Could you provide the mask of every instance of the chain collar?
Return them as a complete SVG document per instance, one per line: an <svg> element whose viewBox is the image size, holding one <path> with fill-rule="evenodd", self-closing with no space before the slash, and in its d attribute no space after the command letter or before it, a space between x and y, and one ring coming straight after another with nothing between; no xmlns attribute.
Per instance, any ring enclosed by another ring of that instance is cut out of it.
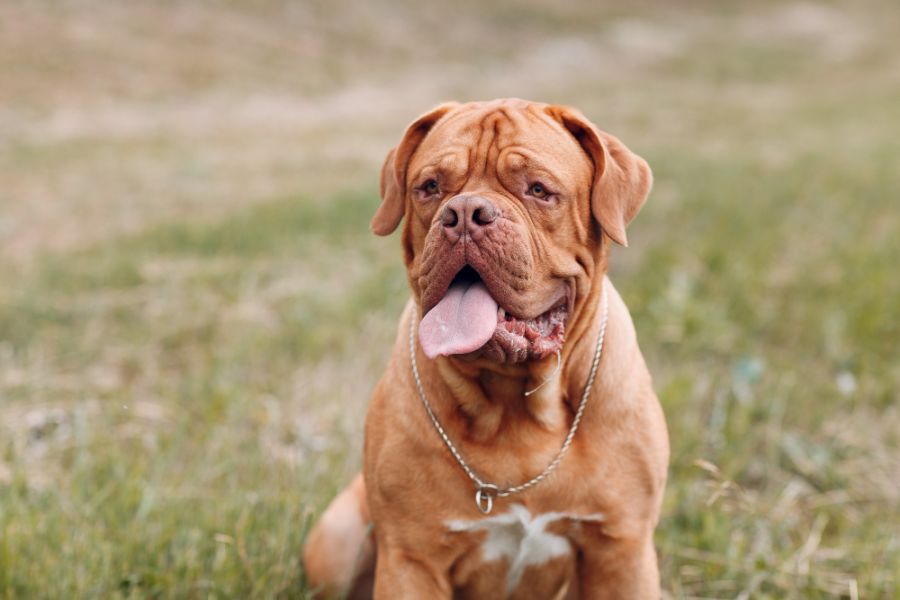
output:
<svg viewBox="0 0 900 600"><path fill-rule="evenodd" d="M494 498L505 497L522 492L538 484L556 469L570 446L583 416L600 361L607 323L608 311L608 297L604 281L602 285L602 311L600 328L592 364L582 397L567 435L558 453L542 472L525 483L515 486L504 488L492 483L486 482L473 471L451 440L437 418L429 401L426 396L417 367L415 339L416 321L413 315L410 320L409 345L412 372L418 393L432 423L449 451L468 477L475 485L475 502L482 514L488 514L492 511Z"/></svg>

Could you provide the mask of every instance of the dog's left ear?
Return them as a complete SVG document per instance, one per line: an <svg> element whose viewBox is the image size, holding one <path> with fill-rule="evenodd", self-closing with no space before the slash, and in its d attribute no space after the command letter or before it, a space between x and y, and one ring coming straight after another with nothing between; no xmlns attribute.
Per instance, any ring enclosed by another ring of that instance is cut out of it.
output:
<svg viewBox="0 0 900 600"><path fill-rule="evenodd" d="M406 171L410 158L427 134L440 119L458 105L457 103L445 103L431 110L414 121L407 129L399 145L389 151L381 170L380 187L382 202L372 220L370 227L375 234L382 236L390 235L399 224L403 217L405 205Z"/></svg>
<svg viewBox="0 0 900 600"><path fill-rule="evenodd" d="M547 106L546 112L565 127L577 140L594 163L594 176L591 199L592 214L610 238L621 245L627 246L626 227L639 211L646 199L652 186L652 173L645 160L632 152L617 138L599 130L577 110L562 106Z"/></svg>

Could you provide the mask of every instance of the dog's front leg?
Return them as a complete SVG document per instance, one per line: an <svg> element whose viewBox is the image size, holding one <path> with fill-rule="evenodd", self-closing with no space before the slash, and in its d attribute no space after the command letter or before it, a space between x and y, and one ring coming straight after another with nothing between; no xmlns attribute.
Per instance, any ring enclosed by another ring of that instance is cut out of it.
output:
<svg viewBox="0 0 900 600"><path fill-rule="evenodd" d="M626 540L609 540L582 550L582 559L579 565L579 600L659 600L661 592L656 553L651 537L644 541Z"/></svg>
<svg viewBox="0 0 900 600"><path fill-rule="evenodd" d="M383 548L379 545L376 566L374 600L419 600L423 599L434 600L450 599L453 591L445 574L439 572L436 568L398 548Z"/></svg>

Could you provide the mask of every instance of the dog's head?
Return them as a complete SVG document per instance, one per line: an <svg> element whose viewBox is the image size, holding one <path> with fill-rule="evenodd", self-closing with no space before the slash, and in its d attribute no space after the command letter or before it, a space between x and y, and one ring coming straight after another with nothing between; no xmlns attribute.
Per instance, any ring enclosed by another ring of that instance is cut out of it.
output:
<svg viewBox="0 0 900 600"><path fill-rule="evenodd" d="M460 355L510 363L542 358L561 349L567 327L593 292L606 267L607 238L625 246L625 228L645 201L653 179L645 161L628 150L617 138L600 131L575 109L518 100L500 100L491 102L441 105L412 122L398 146L389 152L380 175L382 203L372 221L372 230L381 236L392 233L404 217L403 242L411 289L423 315L418 336L427 355Z"/></svg>

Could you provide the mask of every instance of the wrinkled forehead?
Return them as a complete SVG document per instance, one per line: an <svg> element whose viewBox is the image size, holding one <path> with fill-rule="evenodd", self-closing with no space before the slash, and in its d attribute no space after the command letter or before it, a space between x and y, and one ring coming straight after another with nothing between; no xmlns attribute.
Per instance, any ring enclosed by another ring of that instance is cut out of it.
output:
<svg viewBox="0 0 900 600"><path fill-rule="evenodd" d="M575 169L592 169L592 162L575 139L563 126L544 111L545 105L532 103L503 101L499 102L465 104L457 108L440 120L427 136L410 162L410 167L420 167L436 161L447 154L466 153L471 164L477 160L495 162L501 155L510 151L520 153L544 167L558 171L571 171Z"/></svg>

